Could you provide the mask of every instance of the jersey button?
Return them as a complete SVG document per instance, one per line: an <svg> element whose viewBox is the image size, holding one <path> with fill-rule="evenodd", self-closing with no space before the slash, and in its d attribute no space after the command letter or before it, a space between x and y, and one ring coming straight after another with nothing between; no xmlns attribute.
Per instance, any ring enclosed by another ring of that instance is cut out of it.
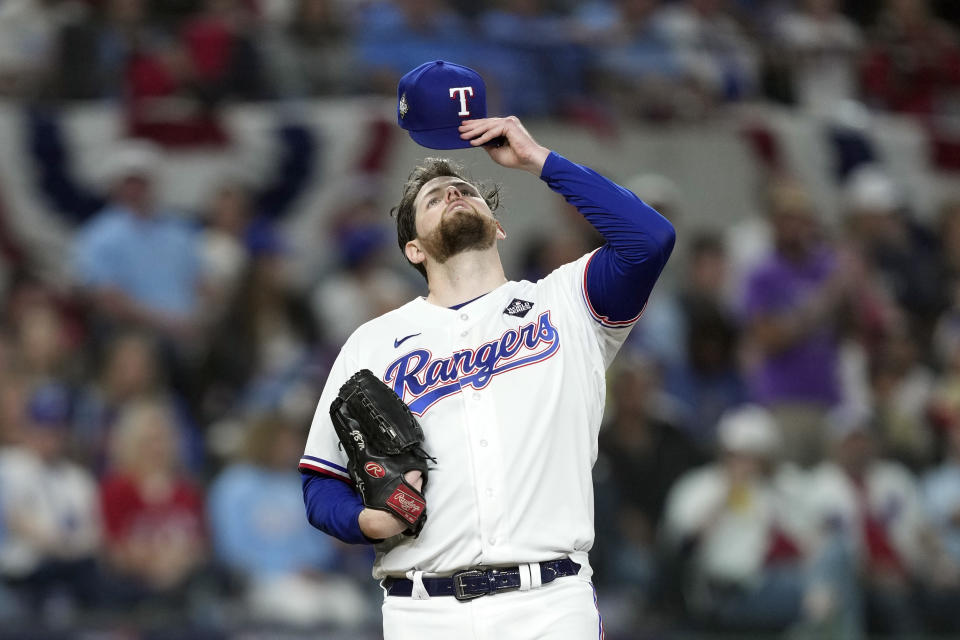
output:
<svg viewBox="0 0 960 640"><path fill-rule="evenodd" d="M476 401L478 401L481 399L481 395L479 392L475 392L472 394L472 398Z"/></svg>
<svg viewBox="0 0 960 640"><path fill-rule="evenodd" d="M464 321L468 320L469 318L468 314L464 313L463 312L460 316L460 319Z"/></svg>
<svg viewBox="0 0 960 640"><path fill-rule="evenodd" d="M467 336L469 332L467 331L465 331L460 334L461 337L465 337Z"/></svg>
<svg viewBox="0 0 960 640"><path fill-rule="evenodd" d="M487 489L486 490L486 496L492 498L494 494L494 493L493 489L489 488Z"/></svg>
<svg viewBox="0 0 960 640"><path fill-rule="evenodd" d="M495 545L497 541L498 540L494 537L492 537L488 539L489 544L491 545Z"/></svg>
<svg viewBox="0 0 960 640"><path fill-rule="evenodd" d="M482 447L486 447L488 446L488 442L486 439L482 439L479 441L479 445Z"/></svg>

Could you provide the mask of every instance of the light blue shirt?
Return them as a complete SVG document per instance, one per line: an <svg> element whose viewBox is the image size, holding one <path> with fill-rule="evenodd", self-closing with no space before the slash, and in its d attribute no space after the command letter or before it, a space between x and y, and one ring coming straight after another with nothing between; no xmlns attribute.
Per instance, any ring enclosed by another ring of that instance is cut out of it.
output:
<svg viewBox="0 0 960 640"><path fill-rule="evenodd" d="M924 501L932 522L946 549L955 560L960 562L960 527L951 522L951 518L960 508L960 462L948 462L927 473L923 480L922 489Z"/></svg>
<svg viewBox="0 0 960 640"><path fill-rule="evenodd" d="M116 288L149 309L179 315L191 315L195 310L202 273L198 234L187 222L163 213L147 218L138 217L127 209L115 206L106 208L81 229L74 246L76 277L83 286L95 288Z"/></svg>
<svg viewBox="0 0 960 640"><path fill-rule="evenodd" d="M295 471L272 471L245 464L237 464L227 468L213 483L208 498L208 509L216 555L229 566L257 577L294 573L306 569L331 569L337 560L333 540L310 526L305 517L300 475Z"/></svg>

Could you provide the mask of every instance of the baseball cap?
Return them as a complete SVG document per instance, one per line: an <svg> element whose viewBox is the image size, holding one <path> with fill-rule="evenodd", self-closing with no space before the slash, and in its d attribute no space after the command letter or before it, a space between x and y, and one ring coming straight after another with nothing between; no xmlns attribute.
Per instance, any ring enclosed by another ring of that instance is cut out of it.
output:
<svg viewBox="0 0 960 640"><path fill-rule="evenodd" d="M903 205L902 194L898 187L886 172L878 166L870 164L861 166L854 170L848 178L844 186L844 198L847 209L852 212L859 212L880 214L895 211Z"/></svg>
<svg viewBox="0 0 960 640"><path fill-rule="evenodd" d="M156 174L160 167L162 156L158 146L146 141L135 139L129 139L116 144L110 151L100 168L103 181L110 183L114 183L124 178L135 176L148 178Z"/></svg>
<svg viewBox="0 0 960 640"><path fill-rule="evenodd" d="M747 404L727 411L721 418L717 428L719 442L724 451L770 457L774 456L781 447L780 431L775 419L770 412L760 406Z"/></svg>
<svg viewBox="0 0 960 640"><path fill-rule="evenodd" d="M441 60L434 60L421 65L404 75L399 81L397 116L399 126L408 131L412 139L422 146L433 149L454 149L471 147L469 140L461 139L458 128L463 120L487 117L485 82L477 72L465 66Z"/></svg>

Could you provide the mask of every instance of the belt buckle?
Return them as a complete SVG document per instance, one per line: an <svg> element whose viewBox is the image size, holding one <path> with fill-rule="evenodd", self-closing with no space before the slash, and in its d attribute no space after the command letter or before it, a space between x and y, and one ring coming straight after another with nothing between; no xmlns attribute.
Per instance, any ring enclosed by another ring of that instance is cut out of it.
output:
<svg viewBox="0 0 960 640"><path fill-rule="evenodd" d="M486 571L476 570L466 570L455 573L452 577L454 592L454 597L459 601L467 601L489 594L489 585L487 585L487 591L478 593L464 593L465 586L463 582L464 578L481 577L486 575Z"/></svg>

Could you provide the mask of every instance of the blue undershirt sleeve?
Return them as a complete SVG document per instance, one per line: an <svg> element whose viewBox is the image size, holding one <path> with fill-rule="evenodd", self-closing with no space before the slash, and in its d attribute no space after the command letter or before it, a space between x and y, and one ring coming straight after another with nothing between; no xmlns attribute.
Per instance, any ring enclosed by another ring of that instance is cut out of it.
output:
<svg viewBox="0 0 960 640"><path fill-rule="evenodd" d="M362 533L357 519L364 507L361 496L350 486L339 479L301 471L304 501L309 522L318 529L347 543L356 544L370 544L377 541L368 538Z"/></svg>
<svg viewBox="0 0 960 640"><path fill-rule="evenodd" d="M675 231L672 224L633 193L586 167L572 162L555 152L550 152L541 173L541 179L570 203L601 233L606 242L591 258L586 268L584 289L590 310L599 321L616 325L636 321L672 251L675 241Z"/></svg>

